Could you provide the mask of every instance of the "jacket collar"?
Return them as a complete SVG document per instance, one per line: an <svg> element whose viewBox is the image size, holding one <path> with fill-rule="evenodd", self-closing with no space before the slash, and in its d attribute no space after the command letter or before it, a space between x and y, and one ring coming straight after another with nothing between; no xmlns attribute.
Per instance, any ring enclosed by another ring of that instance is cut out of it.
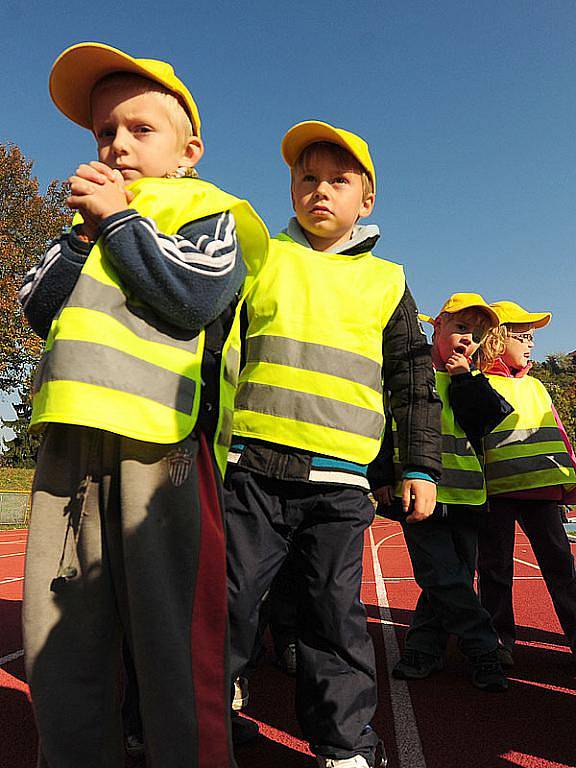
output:
<svg viewBox="0 0 576 768"><path fill-rule="evenodd" d="M349 255L356 255L370 251L373 248L380 236L378 225L356 225L354 229L350 240L337 246L328 252ZM300 245L312 249L312 248L296 218L292 217L289 222L287 227L283 232L295 242Z"/></svg>
<svg viewBox="0 0 576 768"><path fill-rule="evenodd" d="M486 373L496 375L514 378L521 378L528 373L532 366L532 362L530 362L520 370L513 372L501 358L497 358L486 372Z"/></svg>

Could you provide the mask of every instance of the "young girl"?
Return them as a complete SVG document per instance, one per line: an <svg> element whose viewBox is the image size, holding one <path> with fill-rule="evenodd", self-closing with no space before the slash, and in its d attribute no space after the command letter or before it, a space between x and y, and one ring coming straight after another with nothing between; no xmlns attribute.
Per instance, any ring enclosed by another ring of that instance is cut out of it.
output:
<svg viewBox="0 0 576 768"><path fill-rule="evenodd" d="M433 515L424 521L412 523L395 505L384 507L390 500L390 477L394 472L390 465L390 440L385 439L379 459L371 468L369 477L383 514L400 519L410 556L416 581L422 590L407 635L403 655L391 674L398 679L420 679L442 668L449 634L457 635L460 649L470 659L473 685L483 690L498 692L506 690L507 682L497 657L498 640L488 613L481 605L474 589L478 525L486 503L486 490L482 466L482 438L512 411L508 403L494 391L487 379L474 367L474 361L487 363L480 346L490 329L498 324L498 318L480 295L458 293L447 299L436 319L427 318L434 326L432 357L436 371L436 387L442 401L442 475L437 494L438 502ZM401 477L398 450L394 449L395 476Z"/></svg>
<svg viewBox="0 0 576 768"><path fill-rule="evenodd" d="M486 472L489 506L487 525L481 530L479 540L479 583L482 604L490 613L499 638L499 657L504 666L513 666L512 650L516 636L512 597L515 521L519 523L530 542L559 619L573 653L576 653L576 577L572 553L561 519L559 504L576 502L576 457L546 388L540 381L529 375L531 354L534 344L534 330L546 326L552 317L549 312L530 313L514 302L502 301L491 305L500 318L501 325L492 341L492 349L497 347L500 355L488 370L490 382L514 407L514 412L485 438Z"/></svg>

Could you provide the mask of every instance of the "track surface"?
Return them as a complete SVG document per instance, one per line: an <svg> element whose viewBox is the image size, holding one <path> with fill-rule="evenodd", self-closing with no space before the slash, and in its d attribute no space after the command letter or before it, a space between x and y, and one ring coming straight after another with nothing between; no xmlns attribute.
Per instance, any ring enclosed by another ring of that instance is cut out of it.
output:
<svg viewBox="0 0 576 768"><path fill-rule="evenodd" d="M384 740L392 768L504 768L517 765L526 768L574 768L576 764L576 664L568 650L532 551L523 534L518 530L515 553L515 604L519 635L508 693L492 695L475 690L469 682L465 661L453 644L444 670L428 680L409 683L389 679L389 671L395 662L418 595L399 525L378 519L368 531L365 544L363 596L378 660L379 706L374 724ZM36 736L24 674L20 622L26 531L0 532L0 768L32 768L35 764ZM280 673L267 658L251 680L251 702L245 714L261 723L262 737L254 744L238 752L239 768L307 768L314 764L299 732L293 713L294 682Z"/></svg>

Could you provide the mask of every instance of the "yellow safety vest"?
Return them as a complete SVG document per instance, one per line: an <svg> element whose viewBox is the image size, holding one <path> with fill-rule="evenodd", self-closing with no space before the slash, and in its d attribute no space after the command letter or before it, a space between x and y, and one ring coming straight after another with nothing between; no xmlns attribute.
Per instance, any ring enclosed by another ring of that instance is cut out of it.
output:
<svg viewBox="0 0 576 768"><path fill-rule="evenodd" d="M484 440L487 484L489 495L562 485L569 492L576 484L576 473L552 410L552 401L544 385L536 378L528 375L518 378L488 375L491 385L514 407L514 411L494 430Z"/></svg>
<svg viewBox="0 0 576 768"><path fill-rule="evenodd" d="M92 248L70 297L52 324L35 382L31 429L49 421L94 427L143 441L168 444L183 440L194 428L199 410L201 391L201 368L205 339L204 330L195 336L164 322L124 285L107 257L104 243L100 239ZM266 255L268 239L266 228L249 204L204 181L188 179L158 179L146 178L132 183L129 188L135 195L130 207L153 219L161 233L174 234L187 222L230 210L235 218L239 243L249 272L242 301L251 287ZM240 357L239 308L222 352L219 420L215 440L215 449L219 466L224 470L231 431L233 407Z"/></svg>
<svg viewBox="0 0 576 768"><path fill-rule="evenodd" d="M356 256L319 252L298 244L284 233L272 240L266 265L260 274L257 288L247 300L249 326L247 334L245 366L241 372L236 400L233 431L235 436L255 438L363 464L368 463L377 455L384 426L382 371L382 333L406 290L402 267L365 252Z"/></svg>
<svg viewBox="0 0 576 768"><path fill-rule="evenodd" d="M484 475L481 463L466 435L456 420L449 401L448 392L450 377L447 372L435 371L436 389L442 401L441 427L442 437L442 474L437 490L437 501L445 504L481 505L486 501L487 495ZM394 442L394 455L395 473L397 478L396 495L401 496L401 479L402 468L400 464L396 428L393 422Z"/></svg>

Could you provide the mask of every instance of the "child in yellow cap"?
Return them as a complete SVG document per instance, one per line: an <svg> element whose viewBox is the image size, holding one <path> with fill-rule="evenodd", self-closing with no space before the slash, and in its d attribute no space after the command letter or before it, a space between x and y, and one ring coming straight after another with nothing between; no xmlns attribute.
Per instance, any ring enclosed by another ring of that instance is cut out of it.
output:
<svg viewBox="0 0 576 768"><path fill-rule="evenodd" d="M562 523L559 504L576 502L576 456L545 386L538 379L529 375L535 330L547 326L552 316L549 312L529 312L515 302L501 301L491 305L501 321L497 339L500 354L488 371L492 386L513 405L515 411L485 438L487 483L489 499L489 514L479 539L479 584L482 603L490 613L499 638L501 660L508 668L514 664L512 653L516 637L512 595L515 525L517 521L529 539L559 620L572 650L576 655L576 574L569 541Z"/></svg>
<svg viewBox="0 0 576 768"><path fill-rule="evenodd" d="M290 552L298 616L296 632L296 701L299 723L322 768L364 768L379 765L378 738L370 725L377 703L374 653L360 596L364 534L375 514L368 496L367 465L377 455L385 422L383 401L387 390L399 428L401 452L407 469L402 488L408 513L413 520L423 519L434 510L437 473L440 467L439 402L435 395L428 343L418 324L416 307L405 282L402 268L372 253L379 236L378 227L362 225L373 209L376 178L367 144L359 136L319 121L307 121L291 128L282 141L282 154L291 170L291 194L295 215L287 229L272 240L269 257L248 303L245 365L240 375L225 496L226 508L233 680L244 671L254 646L261 600Z"/></svg>
<svg viewBox="0 0 576 768"><path fill-rule="evenodd" d="M84 43L65 50L52 67L49 90L57 107L72 120L93 132L99 160L82 164L70 178L69 206L78 212L73 228L51 244L38 266L29 273L19 296L32 326L48 340L34 386L32 428L45 431L33 487L32 515L26 566L24 629L27 671L40 737L40 765L55 768L118 768L124 764L117 672L123 633L132 652L139 688L148 766L164 768L200 763L219 768L232 766L226 661L227 631L224 534L219 497L228 444L239 355L239 319L235 312L236 296L247 275L249 280L267 251L266 229L248 204L192 176L203 151L198 110L188 89L166 62L136 58L101 43Z"/></svg>
<svg viewBox="0 0 576 768"><path fill-rule="evenodd" d="M433 515L421 523L411 525L391 497L391 478L402 471L401 459L390 437L385 439L380 456L371 469L377 488L375 492L381 514L400 520L411 559L415 580L422 590L406 638L402 657L391 672L396 679L422 679L443 668L449 635L456 635L461 650L470 660L472 683L481 690L495 692L507 690L507 682L497 657L497 638L488 613L482 606L474 589L478 528L486 507L486 492L482 464L482 438L511 412L509 404L493 390L487 379L475 366L484 364L482 344L490 329L498 325L498 317L478 293L456 293L447 300L435 318L425 318L434 324L432 356L436 372L436 388L442 400L442 474L438 489L438 503Z"/></svg>

